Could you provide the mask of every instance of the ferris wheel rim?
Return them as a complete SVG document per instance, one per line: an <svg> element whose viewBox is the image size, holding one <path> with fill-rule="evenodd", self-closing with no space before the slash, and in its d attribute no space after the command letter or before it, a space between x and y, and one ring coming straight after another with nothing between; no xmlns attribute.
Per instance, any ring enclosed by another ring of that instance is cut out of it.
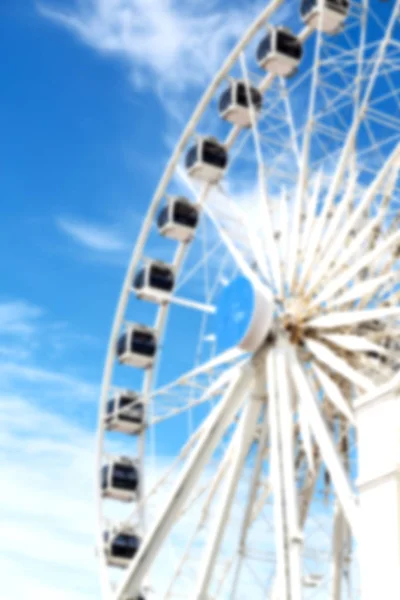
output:
<svg viewBox="0 0 400 600"><path fill-rule="evenodd" d="M106 579L106 569L105 560L102 550L102 533L103 529L101 499L99 491L99 475L102 464L102 452L104 433L103 411L106 404L111 386L112 372L115 354L115 344L122 324L134 271L140 260L141 250L143 248L156 212L181 155L203 113L206 109L220 83L226 78L226 74L241 51L265 23L268 19L280 6L284 0L272 0L269 4L253 22L232 51L204 93L187 126L181 136L164 171L148 209L146 218L142 226L138 240L135 244L122 287L110 335L103 373L100 395L100 402L96 448L96 474L95 495L98 525L97 545L100 561L100 575L102 592L106 599L110 593L109 583ZM233 126L231 135L234 140L236 130ZM151 386L149 381L147 393ZM228 137L228 143L232 141Z"/></svg>
<svg viewBox="0 0 400 600"><path fill-rule="evenodd" d="M197 121L192 125L193 129L189 133L189 130L184 132L180 142L178 143L177 147L173 156L174 156L176 152L176 164L170 169L175 169L177 163L186 143L192 134L198 122L201 117L202 112L198 117ZM160 189L162 188L161 183L163 181L165 174L168 170L168 166L162 178L159 186L153 198L153 200L150 206L148 214L152 211L153 217L158 206L162 196L168 184L169 179L167 179L164 187L157 201L155 200L157 196ZM221 82L229 67L226 67L224 71L222 69L217 75L214 81L205 92L205 96L210 93L210 98L217 88L220 82L216 83L218 77L221 77ZM129 267L125 281L131 281L133 272L137 265L139 261L140 257L135 261L133 256ZM111 345L112 336L111 335L109 350L111 348L112 356L114 356L112 343ZM118 328L118 332L122 323L122 318L119 324ZM107 395L110 388L110 384L107 387ZM209 103L205 103L204 110L205 110L208 104ZM210 91L213 85L216 87L211 91ZM243 42L244 36L239 43L239 44ZM146 228L144 223L142 231ZM103 400L107 400L103 394ZM221 75L222 70L225 74ZM203 192L206 196L207 191ZM185 138L186 133L187 137L184 143ZM100 420L102 414L100 411ZM165 313L164 320L167 316ZM283 0L278 3L280 5ZM168 309L166 309L165 312L166 314ZM137 247L135 247L134 254ZM157 358L160 360L160 357ZM161 321L163 320L161 317ZM122 293L121 296L122 299ZM126 296L129 297L129 295ZM111 376L110 379L111 382Z"/></svg>

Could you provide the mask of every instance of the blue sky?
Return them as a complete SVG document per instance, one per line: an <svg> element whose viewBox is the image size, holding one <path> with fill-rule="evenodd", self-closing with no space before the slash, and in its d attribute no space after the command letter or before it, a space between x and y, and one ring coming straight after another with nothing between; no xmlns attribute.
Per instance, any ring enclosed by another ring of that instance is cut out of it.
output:
<svg viewBox="0 0 400 600"><path fill-rule="evenodd" d="M0 146L2 216L1 225L0 363L2 476L0 566L4 599L18 600L28 594L47 600L87 600L98 598L93 542L94 538L92 474L94 458L94 433L97 416L97 397L108 335L127 260L142 218L172 146L198 96L244 24L241 0L227 10L225 3L210 2L201 15L189 2L184 15L175 4L153 0L125 2L125 6L137 25L127 41L120 30L123 3L96 0L84 2L58 1L4 0L0 8L1 81ZM261 4L256 2L246 16L248 22Z"/></svg>

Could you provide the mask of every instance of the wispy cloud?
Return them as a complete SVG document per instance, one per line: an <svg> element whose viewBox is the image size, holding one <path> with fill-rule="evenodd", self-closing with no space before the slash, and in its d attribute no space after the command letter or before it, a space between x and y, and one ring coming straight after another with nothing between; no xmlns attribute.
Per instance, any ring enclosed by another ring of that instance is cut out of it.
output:
<svg viewBox="0 0 400 600"><path fill-rule="evenodd" d="M14 389L18 385L20 390L22 386L31 388L32 394L36 390L35 386L40 389L42 394L51 394L58 397L63 394L68 395L71 399L88 400L92 400L96 398L96 394L98 391L98 386L86 382L77 377L72 376L66 373L55 371L31 364L23 364L9 361L0 364L0 373L3 389Z"/></svg>
<svg viewBox="0 0 400 600"><path fill-rule="evenodd" d="M19 300L14 300L0 303L0 329L1 335L9 334L14 335L25 335L33 333L37 326L38 319L43 313L42 309L30 303Z"/></svg>
<svg viewBox="0 0 400 600"><path fill-rule="evenodd" d="M245 10L239 4L235 6L213 0L206 0L200 3L192 1L184 3L178 0L81 0L74 10L62 11L51 7L49 1L40 3L41 14L66 27L77 35L81 40L97 50L106 54L118 56L126 60L132 70L135 83L173 87L181 91L191 85L203 85L216 70L232 44L244 30L244 28L264 5L261 1L252 2L250 8L247 2Z"/></svg>
<svg viewBox="0 0 400 600"><path fill-rule="evenodd" d="M82 345L93 344L95 340L84 332L76 333L68 323L55 321L51 322L42 308L20 299L0 303L0 392L7 393L18 391L29 391L31 398L37 397L44 399L46 394L54 398L58 398L63 394L75 400L82 401L95 399L97 392L97 385L86 382L70 368L65 369L54 366L61 352L66 354L72 343L79 343L82 352Z"/></svg>
<svg viewBox="0 0 400 600"><path fill-rule="evenodd" d="M57 223L60 230L68 236L75 242L89 249L97 252L112 253L124 252L128 249L128 245L125 239L115 229L65 218L58 218Z"/></svg>
<svg viewBox="0 0 400 600"><path fill-rule="evenodd" d="M0 568L3 575L2 584L2 594L9 600L16 600L30 594L48 600L55 598L62 600L83 599L87 600L98 597L93 539L94 522L92 504L92 459L93 436L81 428L73 426L61 417L33 406L21 397L0 396L0 409L3 416L0 426L0 451L7 460L3 460L0 469L1 480L4 484L0 500L0 511L2 515L0 549Z"/></svg>

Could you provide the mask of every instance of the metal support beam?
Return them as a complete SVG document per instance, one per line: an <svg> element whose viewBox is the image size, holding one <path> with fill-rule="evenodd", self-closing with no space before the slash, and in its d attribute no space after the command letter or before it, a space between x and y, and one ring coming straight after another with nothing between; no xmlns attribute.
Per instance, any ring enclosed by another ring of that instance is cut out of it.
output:
<svg viewBox="0 0 400 600"><path fill-rule="evenodd" d="M268 363L268 389L270 400L271 471L274 499L275 521L275 532L277 552L277 577L275 589L277 597L289 600L300 600L302 587L301 574L301 561L302 539L299 526L298 501L294 465L292 394L288 378L287 345L283 342L279 342L278 347L270 351Z"/></svg>
<svg viewBox="0 0 400 600"><path fill-rule="evenodd" d="M203 431L195 448L188 460L172 492L166 502L156 521L150 529L132 563L116 594L117 600L125 600L133 597L139 593L142 582L153 563L163 543L172 529L178 515L200 477L203 469L211 457L227 427L232 422L243 395L247 393L252 377L252 368L247 364L239 372L230 384L221 401L214 409L212 415Z"/></svg>
<svg viewBox="0 0 400 600"><path fill-rule="evenodd" d="M344 555L346 547L346 524L341 507L337 503L335 510L333 532L333 548L332 583L332 600L342 600L342 588L344 561Z"/></svg>
<svg viewBox="0 0 400 600"><path fill-rule="evenodd" d="M200 573L193 596L193 600L202 600L207 597L218 555L228 521L230 516L233 503L246 457L253 439L259 417L265 398L265 391L260 395L255 388L245 407L239 423L238 429L233 439L232 448L233 454L230 469L225 484L222 496L219 500L215 521L201 564ZM255 359L260 361L260 355Z"/></svg>
<svg viewBox="0 0 400 600"><path fill-rule="evenodd" d="M304 400L307 407L309 420L312 431L321 453L323 462L324 462L329 472L336 491L337 496L353 534L358 538L359 530L359 509L348 477L319 407L318 401L311 386L307 376L304 371L299 362L295 352L291 351L290 363L293 379L299 394Z"/></svg>

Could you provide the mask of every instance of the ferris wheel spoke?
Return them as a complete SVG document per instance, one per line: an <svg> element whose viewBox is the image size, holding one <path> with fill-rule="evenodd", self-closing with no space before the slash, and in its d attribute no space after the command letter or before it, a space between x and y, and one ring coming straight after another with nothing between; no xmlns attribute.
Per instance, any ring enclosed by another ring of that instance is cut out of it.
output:
<svg viewBox="0 0 400 600"><path fill-rule="evenodd" d="M311 319L307 324L311 327L315 327L323 329L329 329L351 325L371 321L375 319L383 319L400 315L400 307L390 307L386 308L381 308L373 309L336 312Z"/></svg>
<svg viewBox="0 0 400 600"><path fill-rule="evenodd" d="M255 381L255 391L264 404L264 412L262 418L261 428L257 442L257 451L253 469L245 508L239 536L238 553L238 558L236 565L235 572L233 576L230 596L231 600L235 599L238 588L238 583L246 550L246 545L249 529L252 523L258 517L254 513L255 503L260 482L262 467L267 451L267 443L269 426L267 405L265 373L262 364L257 367L260 371Z"/></svg>
<svg viewBox="0 0 400 600"><path fill-rule="evenodd" d="M293 213L292 232L288 257L286 278L289 289L292 290L297 275L296 271L299 248L301 221L301 217L303 210L304 197L307 189L307 182L309 170L309 164L311 140L315 124L314 115L316 106L318 79L320 66L320 58L322 41L321 20L323 16L322 10L319 16L319 27L316 33L316 40L314 54L314 60L311 75L311 80L308 104L308 116L302 139L302 144L300 168L293 209Z"/></svg>
<svg viewBox="0 0 400 600"><path fill-rule="evenodd" d="M327 373L314 362L312 364L312 368L321 386L329 400L338 411L346 417L350 423L355 424L355 418L352 410L342 393L338 385L331 379Z"/></svg>
<svg viewBox="0 0 400 600"><path fill-rule="evenodd" d="M225 229L220 225L210 209L206 206L206 210L218 233L236 262L238 267L244 276L251 281L255 288L261 290L267 299L271 297L271 293L261 281L259 277L251 267L238 249Z"/></svg>
<svg viewBox="0 0 400 600"><path fill-rule="evenodd" d="M208 387L200 386L200 390L202 393L199 397L195 397L193 390L198 391L198 387L193 384L187 386L190 394L186 394L178 406L176 406L179 399L176 395L176 390L172 389L168 393L172 395L172 408L167 412L154 417L152 424L154 425L178 415L184 412L207 402L209 403L212 399L220 395L235 377L240 370L247 361L247 358L228 368L215 378ZM163 400L162 395L160 400Z"/></svg>
<svg viewBox="0 0 400 600"><path fill-rule="evenodd" d="M314 183L314 188L310 197L310 201L307 208L307 211L305 211L305 221L301 236L300 245L301 258L304 260L305 255L313 223L316 216L317 204L322 190L323 178L323 172L321 168L314 178L313 185Z"/></svg>
<svg viewBox="0 0 400 600"><path fill-rule="evenodd" d="M225 530L231 511L234 498L247 453L252 442L255 429L262 406L262 401L259 396L252 393L244 410L237 431L232 441L232 458L222 496L219 503L214 525L204 552L204 558L201 562L202 566L198 580L195 586L195 591L192 597L197 600L201 600L207 596L209 587L213 576L216 558L220 548Z"/></svg>
<svg viewBox="0 0 400 600"><path fill-rule="evenodd" d="M398 231L377 244L375 248L356 259L353 264L341 272L328 283L320 294L318 294L314 300L314 304L325 302L331 298L342 288L347 284L365 267L370 267L383 255L388 252L399 243L400 237L400 232Z"/></svg>
<svg viewBox="0 0 400 600"><path fill-rule="evenodd" d="M315 491L317 485L318 477L321 467L321 459L320 454L315 457L315 467L314 472L308 471L305 482L301 490L299 497L299 523L303 531L311 508L312 501Z"/></svg>
<svg viewBox="0 0 400 600"><path fill-rule="evenodd" d="M143 542L117 592L117 598L122 598L139 593L141 584L162 544L174 523L178 514L199 478L202 470L211 456L221 437L234 415L243 395L247 390L252 377L252 370L248 367L242 369L231 383L222 400L214 409L208 422L201 435L197 444L165 505Z"/></svg>
<svg viewBox="0 0 400 600"><path fill-rule="evenodd" d="M238 348L233 347L186 373L171 383L158 389L152 393L150 398L155 408L149 425L153 425L207 401L230 381L234 375L236 366L244 362L238 360L246 354ZM215 378L212 384L206 383L203 378L211 375ZM218 376L218 371L223 367L227 368ZM164 412L160 413L161 408Z"/></svg>
<svg viewBox="0 0 400 600"><path fill-rule="evenodd" d="M337 275L340 269L342 269L350 263L350 258L360 254L360 249L366 247L367 250L372 250L376 244L380 242L380 236L382 224L382 220L380 216L373 219L366 225L362 229L359 235L355 236L344 251L340 255L335 262L327 271L325 279L333 277Z"/></svg>
<svg viewBox="0 0 400 600"><path fill-rule="evenodd" d="M285 107L289 126L291 145L292 145L294 154L297 159L298 164L300 164L301 158L298 140L297 138L294 120L292 107L288 91L287 83L285 79L281 77L280 79L281 93L283 94Z"/></svg>
<svg viewBox="0 0 400 600"><path fill-rule="evenodd" d="M181 288L197 274L200 269L206 265L208 265L208 261L213 258L216 253L221 249L222 241L218 240L211 249L210 248L207 252L203 252L202 256L196 263L177 283L175 287L175 294Z"/></svg>
<svg viewBox="0 0 400 600"><path fill-rule="evenodd" d="M342 183L350 155L353 150L356 136L363 118L368 107L370 98L378 76L381 65L384 59L387 47L391 39L392 32L397 20L399 8L399 2L397 0L384 37L379 45L376 58L372 72L358 112L351 126L345 143L342 149L341 155L322 209L320 219L316 221L315 228L315 234L312 238L313 242L309 249L309 253L312 257L316 252L321 239L322 233L328 222L330 211L332 210L335 198ZM300 280L300 288L302 288L309 275L310 264L305 263ZM322 242L318 252L319 253L325 250L327 243L326 237Z"/></svg>
<svg viewBox="0 0 400 600"><path fill-rule="evenodd" d="M307 459L308 468L310 472L313 472L315 468L315 463L313 453L313 448L312 443L311 432L307 416L306 408L304 402L302 398L298 398L298 412L300 431L305 454Z"/></svg>
<svg viewBox="0 0 400 600"><path fill-rule="evenodd" d="M234 555L232 555L232 557L227 561L225 566L222 572L219 580L216 585L215 593L214 598L220 598L222 593L224 592L229 575L234 563Z"/></svg>
<svg viewBox="0 0 400 600"><path fill-rule="evenodd" d="M288 534L288 562L290 570L288 589L293 600L302 596L301 571L302 537L299 526L298 499L294 466L293 425L293 390L288 377L289 345L283 342L276 355L276 373L278 388L275 400L275 409L277 413L281 439L282 477L285 497L284 502L286 506Z"/></svg>
<svg viewBox="0 0 400 600"><path fill-rule="evenodd" d="M332 229L327 231L325 240L330 240L331 244L325 244L329 249L327 253L323 256L319 266L306 289L310 294L315 288L322 275L329 267L337 255L342 249L346 239L356 227L358 222L362 219L363 214L368 210L375 197L379 192L383 182L387 179L391 169L396 166L393 171L385 190L384 194L388 195L393 189L397 176L400 146L397 146L395 150L386 162L358 205L347 220L344 226L337 233L337 228L339 224L339 220L344 216L352 198L352 194L344 198L340 204L342 210L339 209L334 224L332 221ZM371 233L375 227L379 227L385 216L385 211L381 210L375 219L373 219L362 228L356 236L348 248L343 252L340 260L334 265L334 269L338 269L341 264L348 260L360 247L364 240L363 238Z"/></svg>
<svg viewBox="0 0 400 600"><path fill-rule="evenodd" d="M317 400L307 377L299 363L296 355L294 351L291 352L290 370L299 395L304 399L307 406L310 423L316 441L322 454L322 458L329 471L340 503L342 507L347 520L352 530L353 534L357 537L359 532L358 521L358 510L350 484L331 436L320 410Z"/></svg>
<svg viewBox="0 0 400 600"><path fill-rule="evenodd" d="M251 126L253 134L253 138L257 160L260 200L260 207L266 229L266 233L265 237L268 254L271 264L271 269L273 274L275 291L276 289L281 297L283 293L282 282L282 275L280 269L279 253L274 240L272 221L269 202L266 185L264 164L261 149L260 137L254 108L250 109L251 122ZM240 59L242 74L247 87L247 95L250 96L250 85L245 56L243 52Z"/></svg>
<svg viewBox="0 0 400 600"><path fill-rule="evenodd" d="M364 337L358 335L346 334L322 334L322 337L326 340L343 349L352 352L362 352L366 353L371 352L376 353L382 356L388 355L388 351L383 347L375 343Z"/></svg>
<svg viewBox="0 0 400 600"><path fill-rule="evenodd" d="M307 346L316 359L324 364L329 368L333 370L346 379L350 381L355 385L366 391L373 389L374 385L367 377L360 373L352 367L343 359L323 344L315 340L307 339Z"/></svg>
<svg viewBox="0 0 400 600"><path fill-rule="evenodd" d="M259 235L254 229L250 220L251 216L230 198L229 206L229 210L232 211L237 218L239 223L244 226L244 228L246 235L246 240L251 248L258 267L265 279L272 288L273 279L271 276L272 271L270 263L266 255L263 250L262 242ZM221 193L228 199L229 199L226 193L221 189ZM237 246L237 236L235 240Z"/></svg>
<svg viewBox="0 0 400 600"><path fill-rule="evenodd" d="M287 379L288 371L287 348L284 344L276 349L271 349L268 356L267 376L270 407L271 465L271 476L274 499L275 533L277 552L277 589L280 596L285 597L301 598L301 537L299 527L296 484L294 475L292 401L291 391Z"/></svg>
<svg viewBox="0 0 400 600"><path fill-rule="evenodd" d="M134 511L127 520L130 521L135 518L136 513L142 503L145 504L149 502L151 498L155 496L166 483L171 476L177 469L178 465L182 464L197 443L204 430L208 427L208 424L213 417L211 412L206 419L192 435L180 453L168 469L147 494L146 498L140 501ZM179 518L186 514L199 499L208 490L207 498L203 507L203 517L199 524L199 528L203 526L208 516L208 510L209 506L212 501L231 458L227 452L224 459L221 463L219 468L215 475L210 487L208 483L205 486L201 487L188 504L184 506L179 514ZM242 408L240 403L237 408L238 411ZM166 418L170 418L169 414Z"/></svg>
<svg viewBox="0 0 400 600"><path fill-rule="evenodd" d="M243 275L250 280L256 289L260 290L267 299L271 299L271 294L270 292L261 281L259 277L252 269L242 254L233 242L226 229L218 221L210 207L206 204L204 209L214 226L221 239L232 256ZM197 192L192 183L188 178L185 172L181 169L179 169L179 175L186 185L196 194Z"/></svg>
<svg viewBox="0 0 400 600"><path fill-rule="evenodd" d="M335 508L332 548L333 554L332 583L332 600L342 600L343 574L345 565L344 560L346 532L346 524L341 506L337 504Z"/></svg>
<svg viewBox="0 0 400 600"><path fill-rule="evenodd" d="M379 276L355 284L349 289L339 296L328 301L327 305L329 309L341 307L345 304L348 304L360 299L362 300L364 305L367 298L373 298L374 296L385 284L394 280L394 275L390 270L389 272ZM316 302L314 306L317 306ZM310 307L310 309L313 305L313 303Z"/></svg>
<svg viewBox="0 0 400 600"><path fill-rule="evenodd" d="M235 434L211 482L211 486L207 485L203 487L197 495L193 499L191 504L196 503L200 496L208 489L209 492L202 507L200 517L187 544L177 568L171 580L171 582L167 591L166 598L171 597L174 586L183 571L185 564L188 560L195 544L200 531L204 528L206 523L209 518L210 506L222 482L228 468L232 461L235 444L239 440ZM184 508L180 516L191 509L190 505Z"/></svg>

